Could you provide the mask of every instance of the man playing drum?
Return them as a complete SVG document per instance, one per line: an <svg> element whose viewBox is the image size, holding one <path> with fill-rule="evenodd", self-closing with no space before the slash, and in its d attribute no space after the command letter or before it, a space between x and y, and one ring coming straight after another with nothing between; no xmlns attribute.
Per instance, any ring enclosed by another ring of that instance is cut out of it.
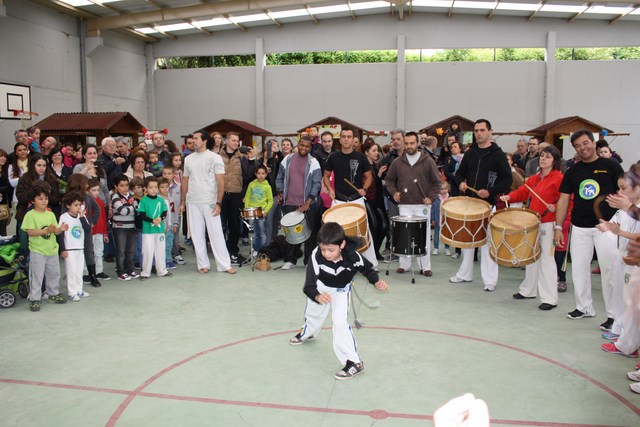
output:
<svg viewBox="0 0 640 427"><path fill-rule="evenodd" d="M354 151L354 129L343 127L340 133L341 150L331 154L328 159L323 177L323 182L332 200L332 206L342 203L357 203L365 208L365 193L372 184L373 180L370 164L366 157L359 152ZM363 255L377 268L378 262L373 245L369 245ZM330 177L333 171L335 191L331 185ZM370 237L370 230L367 224L367 232Z"/></svg>
<svg viewBox="0 0 640 427"><path fill-rule="evenodd" d="M399 212L401 216L409 216L425 218L429 221L432 201L437 198L440 187L440 181L436 163L431 157L418 149L418 135L414 132L407 132L404 137L404 153L392 163L385 179L386 188L399 206ZM432 276L429 246L431 226L426 226L426 248L425 255L419 258L419 264L423 275L427 277ZM411 256L401 256L399 260L399 267L396 271L401 274L408 270L411 266Z"/></svg>
<svg viewBox="0 0 640 427"><path fill-rule="evenodd" d="M502 150L492 139L492 130L490 122L485 119L478 119L474 125L474 132L475 142L465 154L455 176L455 180L462 194L467 191L467 195L483 199L494 206L496 195L503 193L508 193L512 182L511 170L508 164L506 156ZM490 258L489 251L490 246L488 240L481 248L481 273L484 285L484 291L494 292L498 279L498 265ZM452 283L472 282L473 278L473 261L474 249L462 249L463 259L457 274L448 280Z"/></svg>
<svg viewBox="0 0 640 427"><path fill-rule="evenodd" d="M311 139L307 136L303 136L297 146L297 153L292 153L285 157L280 165L276 181L276 187L284 215L296 211L307 215L310 219L309 224L316 224L315 218L319 213L320 202L318 196L320 191L322 174L318 161L308 154L311 150ZM299 246L290 244L284 256L283 270L288 270L294 267L297 260L295 255ZM311 236L305 241L304 258L306 260L316 245L317 230L311 230Z"/></svg>

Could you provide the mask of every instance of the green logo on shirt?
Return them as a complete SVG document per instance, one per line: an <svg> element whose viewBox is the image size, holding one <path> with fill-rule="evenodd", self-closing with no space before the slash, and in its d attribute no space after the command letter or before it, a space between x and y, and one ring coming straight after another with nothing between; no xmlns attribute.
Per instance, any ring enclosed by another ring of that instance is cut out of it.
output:
<svg viewBox="0 0 640 427"><path fill-rule="evenodd" d="M587 179L580 183L578 192L581 198L585 200L591 200L597 197L600 192L600 188L598 182L592 179Z"/></svg>

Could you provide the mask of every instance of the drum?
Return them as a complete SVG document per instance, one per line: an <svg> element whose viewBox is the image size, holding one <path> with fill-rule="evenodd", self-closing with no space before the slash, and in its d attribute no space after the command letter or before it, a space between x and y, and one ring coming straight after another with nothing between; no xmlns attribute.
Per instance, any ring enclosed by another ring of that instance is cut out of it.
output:
<svg viewBox="0 0 640 427"><path fill-rule="evenodd" d="M264 212L262 208L260 207L257 207L253 208L243 208L241 212L242 218L248 221L251 221L256 219L260 219L264 217Z"/></svg>
<svg viewBox="0 0 640 427"><path fill-rule="evenodd" d="M391 238L391 252L395 255L400 256L404 255L415 256L426 256L427 246L426 236L427 232L427 218L423 217L409 216L396 216L391 218L392 223Z"/></svg>
<svg viewBox="0 0 640 427"><path fill-rule="evenodd" d="M290 244L300 244L306 241L311 236L311 229L307 221L305 214L297 211L293 211L283 216L280 223L284 233L286 241Z"/></svg>
<svg viewBox="0 0 640 427"><path fill-rule="evenodd" d="M525 266L534 262L540 257L539 231L540 217L536 212L523 208L508 208L496 212L491 216L490 223L491 240L490 245L490 256L497 263L504 266L513 267Z"/></svg>
<svg viewBox="0 0 640 427"><path fill-rule="evenodd" d="M474 248L483 246L486 243L488 223L491 211L491 205L485 201L475 198L461 196L457 197L449 198L442 202L441 209L441 228L440 239L446 244L452 245L457 248Z"/></svg>
<svg viewBox="0 0 640 427"><path fill-rule="evenodd" d="M359 237L362 241L362 245L357 250L361 253L367 250L370 244L371 240L367 230L367 215L364 207L355 203L344 203L333 206L322 215L322 223L335 222L342 226L347 236L352 237Z"/></svg>

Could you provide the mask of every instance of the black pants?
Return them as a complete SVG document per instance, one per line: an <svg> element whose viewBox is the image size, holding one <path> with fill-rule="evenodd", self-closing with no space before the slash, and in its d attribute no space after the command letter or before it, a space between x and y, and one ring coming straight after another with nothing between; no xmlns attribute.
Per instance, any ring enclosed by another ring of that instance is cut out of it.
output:
<svg viewBox="0 0 640 427"><path fill-rule="evenodd" d="M305 264L312 251L317 245L317 234L319 227L319 223L318 219L319 213L318 205L314 203L305 214L307 223L311 229L310 237L304 242L304 255L303 255ZM289 244L284 256L284 261L296 264L297 259L296 252L300 246L300 244L296 245ZM283 215L295 211L298 207L286 205L282 207Z"/></svg>
<svg viewBox="0 0 640 427"><path fill-rule="evenodd" d="M242 193L230 193L226 192L222 201L221 219L223 227L226 231L226 243L227 249L230 255L238 255L239 251L238 243L240 230L240 210L242 207Z"/></svg>
<svg viewBox="0 0 640 427"><path fill-rule="evenodd" d="M133 228L113 228L113 234L115 238L116 260L116 270L118 275L129 274L134 272L134 263L133 261L135 257L137 248L137 231Z"/></svg>
<svg viewBox="0 0 640 427"><path fill-rule="evenodd" d="M375 254L379 257L381 244L387 235L389 224L387 214L384 209L375 206L367 200L365 203L370 231L372 235Z"/></svg>
<svg viewBox="0 0 640 427"><path fill-rule="evenodd" d="M566 251L559 251L555 250L554 256L557 268L558 280L560 282L566 282L566 272L562 270L562 266L566 255Z"/></svg>

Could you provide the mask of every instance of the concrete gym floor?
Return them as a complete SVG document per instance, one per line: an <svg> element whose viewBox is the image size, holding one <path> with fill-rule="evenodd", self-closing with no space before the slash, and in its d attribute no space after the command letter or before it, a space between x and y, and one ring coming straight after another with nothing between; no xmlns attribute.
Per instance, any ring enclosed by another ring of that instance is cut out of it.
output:
<svg viewBox="0 0 640 427"><path fill-rule="evenodd" d="M87 288L92 297L63 305L43 303L40 313L30 313L27 301L20 298L13 308L0 311L0 392L3 426L429 426L435 409L454 397L470 391L488 403L493 425L523 426L640 426L640 396L629 391L626 376L639 360L602 352L599 325L605 318L598 276L593 276L597 317L572 321L565 314L574 309L573 288L560 296L559 307L546 313L537 309L538 300L512 300L524 271L501 268L497 291L483 292L478 262L474 268L474 283L448 284L460 261L441 255L432 257L434 277L417 276L415 285L410 284L410 274L396 275L394 262L389 277L383 276L387 264L381 263L382 276L391 285L388 293L378 293L359 276L354 287L369 305L379 300L380 308L370 309L354 298L358 319L366 326L354 331L366 369L364 374L348 381L338 381L332 376L340 367L332 351L330 328L316 340L293 348L287 341L301 325L305 300L301 291L305 269L258 271L243 266L235 276L222 273L198 274L191 249L187 250L188 264L174 271L174 277L128 282L106 281L100 289ZM113 274L114 264L106 264L106 273Z"/></svg>

